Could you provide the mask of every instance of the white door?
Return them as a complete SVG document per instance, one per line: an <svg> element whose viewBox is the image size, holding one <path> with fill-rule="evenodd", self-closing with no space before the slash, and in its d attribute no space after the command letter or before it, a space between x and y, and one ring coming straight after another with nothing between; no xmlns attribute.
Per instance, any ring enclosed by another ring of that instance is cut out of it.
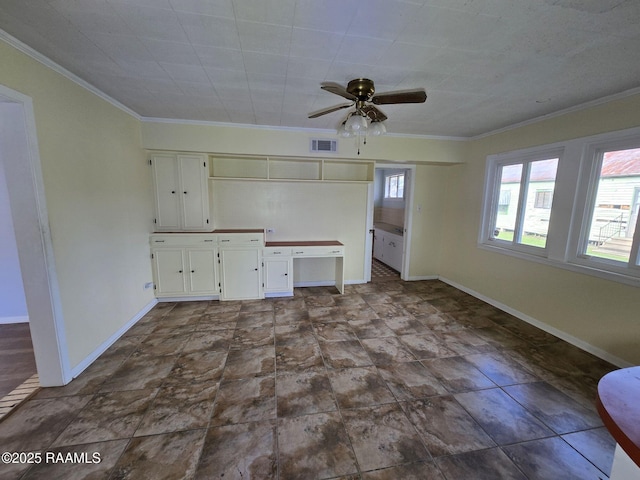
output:
<svg viewBox="0 0 640 480"><path fill-rule="evenodd" d="M177 166L175 157L171 155L155 155L151 159L155 194L156 220L156 229L163 230L180 229L181 225L180 218L180 210L179 179Z"/></svg>
<svg viewBox="0 0 640 480"><path fill-rule="evenodd" d="M220 250L221 267L220 271L222 288L221 299L226 300L255 299L262 298L262 285L261 278L259 249L244 248L234 249L225 248Z"/></svg>
<svg viewBox="0 0 640 480"><path fill-rule="evenodd" d="M187 260L189 267L188 275L189 281L189 289L190 293L198 293L204 295L209 295L216 294L216 283L215 266L216 252L212 249L204 249L198 250L190 248L187 252Z"/></svg>
<svg viewBox="0 0 640 480"><path fill-rule="evenodd" d="M178 155L178 161L181 183L180 196L182 200L182 207L183 227L186 231L192 229L197 230L207 229L208 221L208 198L206 161L203 156L193 155Z"/></svg>
<svg viewBox="0 0 640 480"><path fill-rule="evenodd" d="M183 249L160 249L153 252L154 269L156 274L156 295L176 295L186 293L186 287L184 270Z"/></svg>

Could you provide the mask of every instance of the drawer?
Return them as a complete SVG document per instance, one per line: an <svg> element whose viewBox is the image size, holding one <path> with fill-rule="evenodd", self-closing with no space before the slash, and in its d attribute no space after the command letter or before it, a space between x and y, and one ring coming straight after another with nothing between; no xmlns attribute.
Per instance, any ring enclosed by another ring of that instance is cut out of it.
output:
<svg viewBox="0 0 640 480"><path fill-rule="evenodd" d="M217 236L214 234L162 234L160 235L152 235L150 238L150 243L152 247L159 248L165 246L217 246Z"/></svg>
<svg viewBox="0 0 640 480"><path fill-rule="evenodd" d="M286 257L291 256L292 249L287 247L268 247L263 249L263 257Z"/></svg>
<svg viewBox="0 0 640 480"><path fill-rule="evenodd" d="M303 247L293 247L291 250L292 256L297 257L309 257L320 256L324 257L329 256L344 256L344 246L305 246Z"/></svg>
<svg viewBox="0 0 640 480"><path fill-rule="evenodd" d="M229 245L248 245L263 246L264 242L264 235L261 233L235 233L231 234L218 234L218 243L220 246Z"/></svg>

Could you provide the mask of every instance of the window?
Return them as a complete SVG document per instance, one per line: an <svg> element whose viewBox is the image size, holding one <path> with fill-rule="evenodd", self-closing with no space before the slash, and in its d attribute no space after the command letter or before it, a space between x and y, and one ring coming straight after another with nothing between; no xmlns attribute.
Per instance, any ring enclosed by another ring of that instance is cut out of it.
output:
<svg viewBox="0 0 640 480"><path fill-rule="evenodd" d="M511 202L511 190L501 190L498 202L498 211L497 209L498 214L507 215L509 211L509 206Z"/></svg>
<svg viewBox="0 0 640 480"><path fill-rule="evenodd" d="M385 177L385 199L393 199L397 198L399 199L404 198L404 181L405 177L404 173L400 174L389 175Z"/></svg>
<svg viewBox="0 0 640 480"><path fill-rule="evenodd" d="M640 127L626 130L570 140L550 145L487 156L483 209L478 244L481 248L633 285L640 287Z"/></svg>
<svg viewBox="0 0 640 480"><path fill-rule="evenodd" d="M492 167L494 171L494 178L499 179L495 186L497 193L495 203L490 205L490 214L491 218L490 227L487 237L488 241L498 241L505 247L520 248L523 244L527 248L544 249L546 245L552 199L558 162L559 158L555 156L551 158L533 158L516 161L509 159L503 162L495 162Z"/></svg>
<svg viewBox="0 0 640 480"><path fill-rule="evenodd" d="M620 148L615 145L594 146L589 152L587 160L591 165L586 197L578 255L580 259L589 263L593 262L618 268L633 268L639 266L638 251L638 239L636 234L640 204L640 140L629 145L632 148Z"/></svg>
<svg viewBox="0 0 640 480"><path fill-rule="evenodd" d="M551 202L553 194L553 190L537 190L536 193L534 205L534 208L551 209Z"/></svg>

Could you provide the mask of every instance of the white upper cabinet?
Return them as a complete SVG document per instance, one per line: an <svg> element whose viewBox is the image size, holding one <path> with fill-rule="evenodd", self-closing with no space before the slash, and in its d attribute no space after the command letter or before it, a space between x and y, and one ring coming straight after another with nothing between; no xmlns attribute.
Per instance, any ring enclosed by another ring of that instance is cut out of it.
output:
<svg viewBox="0 0 640 480"><path fill-rule="evenodd" d="M156 211L155 226L156 231L206 231L211 229L211 224L209 218L208 174L207 159L205 155L193 154L179 154L164 153L152 155L151 160L155 198L155 207Z"/></svg>

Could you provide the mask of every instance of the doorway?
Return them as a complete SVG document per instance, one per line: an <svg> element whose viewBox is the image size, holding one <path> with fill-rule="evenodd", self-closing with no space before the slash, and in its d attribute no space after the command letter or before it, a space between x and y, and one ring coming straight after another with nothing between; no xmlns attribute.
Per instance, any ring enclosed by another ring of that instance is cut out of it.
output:
<svg viewBox="0 0 640 480"><path fill-rule="evenodd" d="M415 166L411 165L385 164L376 164L373 184L370 189L368 222L371 242L367 249L368 257L366 277L368 282L375 280L386 281L394 278L408 279L409 275L410 253L409 248L411 231L413 198L415 171Z"/></svg>
<svg viewBox="0 0 640 480"><path fill-rule="evenodd" d="M20 271L22 276L31 336L37 371L42 386L59 386L68 383L71 379L66 350L62 313L55 269L55 265L42 177L33 106L31 98L21 93L0 85L0 163L5 175L10 208L18 253Z"/></svg>
<svg viewBox="0 0 640 480"><path fill-rule="evenodd" d="M9 205L9 198L3 166L0 162L0 400L36 373L35 359L31 339L22 277L19 262L12 217ZM0 406L0 417L3 412L3 406Z"/></svg>

